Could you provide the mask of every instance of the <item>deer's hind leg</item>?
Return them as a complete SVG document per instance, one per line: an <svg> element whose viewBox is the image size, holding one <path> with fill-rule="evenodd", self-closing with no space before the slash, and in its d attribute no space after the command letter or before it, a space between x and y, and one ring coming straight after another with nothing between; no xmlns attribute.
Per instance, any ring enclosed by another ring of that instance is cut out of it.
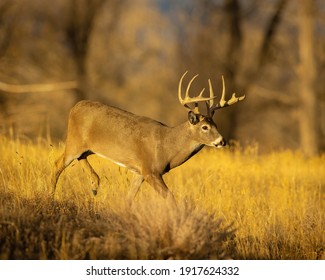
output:
<svg viewBox="0 0 325 280"><path fill-rule="evenodd" d="M65 153L63 153L56 161L54 165L54 170L53 170L51 178L52 188L51 194L52 198L54 198L56 187L60 176L66 167L68 167L74 159L73 158L67 161L65 158Z"/></svg>
<svg viewBox="0 0 325 280"><path fill-rule="evenodd" d="M92 191L95 197L97 194L100 183L100 179L98 175L90 164L88 160L87 161L87 157L77 159L83 164L84 169L88 170L89 174L90 172L91 177Z"/></svg>
<svg viewBox="0 0 325 280"><path fill-rule="evenodd" d="M75 148L71 152L66 145L66 148L64 152L56 161L54 165L54 167L51 178L52 188L52 190L51 195L53 199L55 194L57 184L60 176L65 169L76 159L80 160L86 158L89 154L93 153L89 151L83 152L79 152L83 149L79 149L79 151Z"/></svg>

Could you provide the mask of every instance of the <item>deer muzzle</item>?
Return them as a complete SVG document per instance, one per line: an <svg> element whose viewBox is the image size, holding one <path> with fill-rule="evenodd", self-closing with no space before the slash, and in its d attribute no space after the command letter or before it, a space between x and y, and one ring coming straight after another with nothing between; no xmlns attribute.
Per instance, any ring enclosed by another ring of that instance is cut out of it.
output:
<svg viewBox="0 0 325 280"><path fill-rule="evenodd" d="M215 146L217 148L221 148L227 145L227 143L225 139L221 136L214 142L213 141L213 146Z"/></svg>

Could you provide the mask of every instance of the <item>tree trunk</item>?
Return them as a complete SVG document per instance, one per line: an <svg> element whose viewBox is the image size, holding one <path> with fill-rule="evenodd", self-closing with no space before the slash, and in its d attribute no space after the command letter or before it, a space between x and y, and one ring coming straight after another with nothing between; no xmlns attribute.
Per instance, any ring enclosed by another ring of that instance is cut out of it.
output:
<svg viewBox="0 0 325 280"><path fill-rule="evenodd" d="M300 13L298 17L299 29L299 41L300 63L299 68L300 90L300 102L299 119L300 141L300 145L303 152L308 156L312 156L318 153L317 128L317 99L315 87L316 75L316 64L314 50L314 13L315 5L314 0L301 0L299 3L299 9Z"/></svg>
<svg viewBox="0 0 325 280"><path fill-rule="evenodd" d="M240 4L238 0L225 0L224 7L227 20L229 28L229 34L228 49L226 57L227 57L227 66L225 70L226 77L229 79L227 87L227 92L229 96L238 89L238 82L237 80L239 72L242 52L241 49L242 45L241 14L241 8ZM237 116L236 109L232 108L228 112L226 119L225 117L226 128L223 132L224 137L227 139L234 139L237 128Z"/></svg>

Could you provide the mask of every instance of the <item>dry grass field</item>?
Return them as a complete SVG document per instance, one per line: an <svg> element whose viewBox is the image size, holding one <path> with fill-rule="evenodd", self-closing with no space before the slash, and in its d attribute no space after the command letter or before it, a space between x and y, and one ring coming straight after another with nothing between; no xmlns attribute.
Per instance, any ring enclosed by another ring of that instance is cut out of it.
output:
<svg viewBox="0 0 325 280"><path fill-rule="evenodd" d="M206 148L186 163L165 175L165 180L178 201L178 209L172 207L145 184L131 207L124 203L132 174L102 158L91 156L90 161L101 178L101 187L96 197L92 196L90 178L76 161L61 176L54 201L49 197L51 168L55 160L63 150L63 146L54 147L43 139L35 143L25 139L10 139L0 136L0 259L220 259L224 258L245 259L325 259L325 155L307 159L297 152L286 151L260 155L256 146L244 149L239 147L221 150Z"/></svg>

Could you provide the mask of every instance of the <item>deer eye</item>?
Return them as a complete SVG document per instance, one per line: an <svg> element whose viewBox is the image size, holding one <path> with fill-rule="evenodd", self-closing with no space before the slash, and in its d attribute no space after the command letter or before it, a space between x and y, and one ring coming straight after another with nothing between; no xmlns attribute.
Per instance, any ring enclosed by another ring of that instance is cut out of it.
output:
<svg viewBox="0 0 325 280"><path fill-rule="evenodd" d="M209 126L208 125L204 125L200 128L205 132L209 130Z"/></svg>

